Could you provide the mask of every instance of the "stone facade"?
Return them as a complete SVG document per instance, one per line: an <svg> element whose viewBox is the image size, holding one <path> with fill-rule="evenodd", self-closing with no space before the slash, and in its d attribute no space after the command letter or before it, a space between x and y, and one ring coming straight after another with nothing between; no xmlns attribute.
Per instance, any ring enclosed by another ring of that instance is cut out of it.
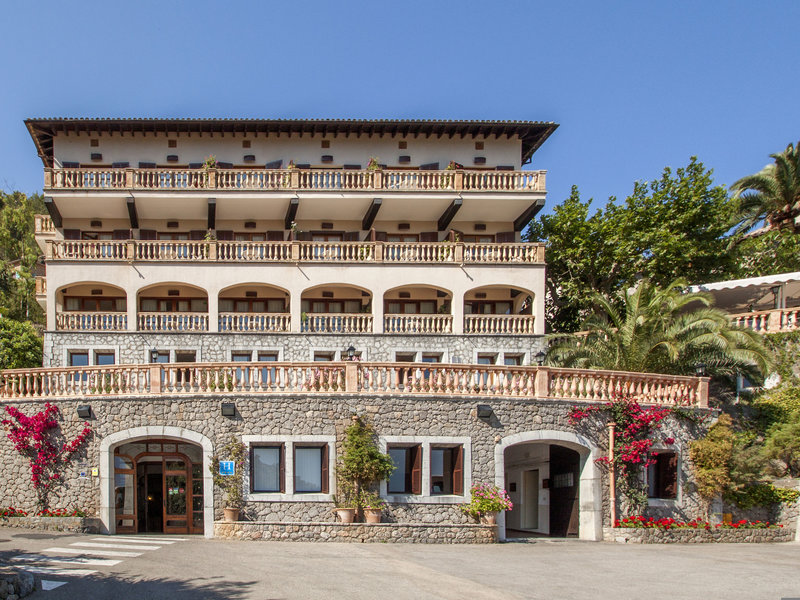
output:
<svg viewBox="0 0 800 600"><path fill-rule="evenodd" d="M43 365L53 367L67 366L67 352L71 350L114 350L117 364L137 364L149 361L149 353L152 348L163 350L195 350L197 362L231 362L231 352L252 351L278 351L280 361L305 362L311 361L315 351L340 353L352 345L362 354L362 360L394 362L396 353L425 352L441 353L442 362L477 363L477 353L496 353L520 356L523 364L531 364L538 352L547 349L544 336L513 336L449 335L357 334L337 335L241 333L236 334L184 333L84 332L48 332L45 337ZM503 364L502 355L498 364Z"/></svg>
<svg viewBox="0 0 800 600"><path fill-rule="evenodd" d="M35 529L43 531L49 531L79 533L100 533L102 530L102 524L99 518L93 517L46 517L29 516L25 517L8 517L3 521L2 525L6 527L16 528Z"/></svg>
<svg viewBox="0 0 800 600"><path fill-rule="evenodd" d="M794 540L794 531L787 527L764 529L731 529L693 530L669 530L634 528L604 528L604 540L622 543L653 544L672 543L754 543L787 542Z"/></svg>
<svg viewBox="0 0 800 600"><path fill-rule="evenodd" d="M493 543L497 541L497 526L470 524L465 525L395 524L348 524L324 522L315 523L271 522L255 521L253 522L214 523L214 537L226 539L276 541L339 542L421 543Z"/></svg>

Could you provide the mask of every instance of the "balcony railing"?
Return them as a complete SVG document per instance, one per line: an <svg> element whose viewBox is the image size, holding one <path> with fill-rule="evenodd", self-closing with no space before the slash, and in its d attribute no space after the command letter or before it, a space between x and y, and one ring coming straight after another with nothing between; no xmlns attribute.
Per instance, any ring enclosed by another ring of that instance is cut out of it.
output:
<svg viewBox="0 0 800 600"><path fill-rule="evenodd" d="M123 312L60 312L56 314L56 329L62 331L125 331L127 328L127 313Z"/></svg>
<svg viewBox="0 0 800 600"><path fill-rule="evenodd" d="M732 325L762 333L771 333L795 331L800 329L800 307L778 309L735 314L730 315Z"/></svg>
<svg viewBox="0 0 800 600"><path fill-rule="evenodd" d="M50 217L46 215L38 215L34 215L34 232L38 235L55 235L56 229Z"/></svg>
<svg viewBox="0 0 800 600"><path fill-rule="evenodd" d="M534 334L534 316L530 315L492 315L483 314L479 315L466 315L464 319L464 334L507 334L530 335Z"/></svg>
<svg viewBox="0 0 800 600"><path fill-rule="evenodd" d="M203 262L322 263L328 262L367 263L459 264L544 264L544 245L535 243L507 243L483 244L436 242L429 243L363 242L292 242L204 241L132 240L123 241L69 240L47 240L45 251L47 260L86 261Z"/></svg>
<svg viewBox="0 0 800 600"><path fill-rule="evenodd" d="M545 171L439 170L435 171L391 170L295 169L195 169L161 168L152 169L46 168L44 188L48 190L164 190L174 191L211 190L243 190L262 191L291 190L372 191L379 190L424 191L541 192L545 191Z"/></svg>
<svg viewBox="0 0 800 600"><path fill-rule="evenodd" d="M208 331L208 314L197 312L139 312L138 318L138 331L181 332Z"/></svg>
<svg viewBox="0 0 800 600"><path fill-rule="evenodd" d="M9 370L0 373L0 399L40 399L96 397L99 402L110 396L145 396L149 395L322 393L329 394L354 393L381 395L423 395L536 398L571 401L607 401L620 395L634 397L645 404L708 407L708 379L682 376L542 367L507 367L499 366L402 363L318 363L252 362L248 363L192 363L125 365L101 367L48 368Z"/></svg>
<svg viewBox="0 0 800 600"><path fill-rule="evenodd" d="M219 332L290 332L290 315L287 313L243 313L225 312L219 314Z"/></svg>
<svg viewBox="0 0 800 600"><path fill-rule="evenodd" d="M453 319L452 315L428 314L386 314L384 317L384 333L419 334L447 334L452 333L452 327Z"/></svg>
<svg viewBox="0 0 800 600"><path fill-rule="evenodd" d="M373 317L371 314L325 313L309 313L301 323L301 331L311 333L373 333Z"/></svg>

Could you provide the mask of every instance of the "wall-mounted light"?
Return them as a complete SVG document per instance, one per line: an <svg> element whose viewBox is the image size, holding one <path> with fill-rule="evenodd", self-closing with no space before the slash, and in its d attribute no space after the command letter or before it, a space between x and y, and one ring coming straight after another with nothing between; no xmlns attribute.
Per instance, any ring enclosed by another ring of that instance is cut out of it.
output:
<svg viewBox="0 0 800 600"><path fill-rule="evenodd" d="M221 405L221 412L222 416L227 417L234 417L236 412L235 404L233 403L222 402Z"/></svg>
<svg viewBox="0 0 800 600"><path fill-rule="evenodd" d="M92 410L90 405L81 405L77 407L77 414L79 418L84 419L90 419Z"/></svg>
<svg viewBox="0 0 800 600"><path fill-rule="evenodd" d="M546 358L546 354L544 351L540 351L533 357L539 367L543 365Z"/></svg>
<svg viewBox="0 0 800 600"><path fill-rule="evenodd" d="M477 418L485 422L490 422L493 412L491 405L482 404L478 404L477 407Z"/></svg>
<svg viewBox="0 0 800 600"><path fill-rule="evenodd" d="M150 362L153 363L157 363L159 358L159 351L155 348L150 350Z"/></svg>
<svg viewBox="0 0 800 600"><path fill-rule="evenodd" d="M706 374L706 369L707 365L706 364L701 362L702 363L697 363L695 366L695 372L696 376L700 377L704 377Z"/></svg>
<svg viewBox="0 0 800 600"><path fill-rule="evenodd" d="M349 361L353 361L355 357L356 349L351 345L346 349L348 362Z"/></svg>

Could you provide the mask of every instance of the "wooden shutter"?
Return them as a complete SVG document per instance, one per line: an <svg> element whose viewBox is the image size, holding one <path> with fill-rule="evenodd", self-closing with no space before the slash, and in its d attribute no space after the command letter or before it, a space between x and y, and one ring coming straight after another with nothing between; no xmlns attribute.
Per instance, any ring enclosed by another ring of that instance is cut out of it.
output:
<svg viewBox="0 0 800 600"><path fill-rule="evenodd" d="M267 241L284 241L284 231L267 231Z"/></svg>
<svg viewBox="0 0 800 600"><path fill-rule="evenodd" d="M79 240L81 236L81 233L79 229L63 229L64 240Z"/></svg>
<svg viewBox="0 0 800 600"><path fill-rule="evenodd" d="M452 489L454 495L463 495L464 491L463 462L463 446L459 446L452 449L453 459L452 480Z"/></svg>
<svg viewBox="0 0 800 600"><path fill-rule="evenodd" d="M131 239L131 233L129 229L121 229L117 230L113 230L112 235L112 240L126 240Z"/></svg>
<svg viewBox="0 0 800 600"><path fill-rule="evenodd" d="M206 234L206 230L191 230L190 233L190 240L199 241L204 240Z"/></svg>
<svg viewBox="0 0 800 600"><path fill-rule="evenodd" d="M660 453L657 457L658 489L659 497L669 499L677 497L677 454L671 452L667 453Z"/></svg>
<svg viewBox="0 0 800 600"><path fill-rule="evenodd" d="M157 240L157 233L155 230L151 230L141 229L140 234L139 240Z"/></svg>
<svg viewBox="0 0 800 600"><path fill-rule="evenodd" d="M422 494L422 482L421 478L422 472L422 447L418 445L409 448L408 451L411 456L411 494Z"/></svg>
<svg viewBox="0 0 800 600"><path fill-rule="evenodd" d="M279 448L279 485L280 493L285 493L285 444L281 444Z"/></svg>
<svg viewBox="0 0 800 600"><path fill-rule="evenodd" d="M345 232L344 235L344 240L342 241L359 241L359 233L361 232L356 231L354 232Z"/></svg>
<svg viewBox="0 0 800 600"><path fill-rule="evenodd" d="M234 237L234 235L233 231L218 231L216 232L217 236L217 239L221 241L233 241Z"/></svg>
<svg viewBox="0 0 800 600"><path fill-rule="evenodd" d="M438 232L420 232L420 242L438 242Z"/></svg>
<svg viewBox="0 0 800 600"><path fill-rule="evenodd" d="M497 233L495 238L497 243L513 243L516 241L516 237L515 232L511 231L512 232L503 232Z"/></svg>
<svg viewBox="0 0 800 600"><path fill-rule="evenodd" d="M329 449L329 444L324 444L321 449L321 493L329 493L329 471L328 467L329 455L328 456Z"/></svg>

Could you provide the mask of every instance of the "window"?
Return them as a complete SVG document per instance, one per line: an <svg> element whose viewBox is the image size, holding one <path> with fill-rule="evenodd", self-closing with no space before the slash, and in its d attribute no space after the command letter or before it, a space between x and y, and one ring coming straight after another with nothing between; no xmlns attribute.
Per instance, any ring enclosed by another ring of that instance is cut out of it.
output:
<svg viewBox="0 0 800 600"><path fill-rule="evenodd" d="M430 495L463 495L463 445L453 447L446 447L432 446L430 452Z"/></svg>
<svg viewBox="0 0 800 600"><path fill-rule="evenodd" d="M495 365L497 362L497 354L491 353L478 353L477 360L479 365Z"/></svg>
<svg viewBox="0 0 800 600"><path fill-rule="evenodd" d="M656 499L676 499L678 487L678 458L676 453L671 451L658 452L655 457L655 463L648 467L648 497Z"/></svg>
<svg viewBox="0 0 800 600"><path fill-rule="evenodd" d="M437 304L435 300L420 301L408 300L390 300L385 302L385 313L390 314L435 314Z"/></svg>
<svg viewBox="0 0 800 600"><path fill-rule="evenodd" d="M315 351L313 355L313 362L329 362L335 360L335 352L331 351Z"/></svg>
<svg viewBox="0 0 800 600"><path fill-rule="evenodd" d="M388 481L388 493L393 494L422 494L421 480L422 450L420 445L403 447L388 447L388 453L396 467Z"/></svg>
<svg viewBox="0 0 800 600"><path fill-rule="evenodd" d="M284 491L284 446L282 444L267 446L251 446L250 462L251 466L251 492L276 492L280 493Z"/></svg>
<svg viewBox="0 0 800 600"><path fill-rule="evenodd" d="M70 367L83 367L89 365L89 353L86 351L70 351L68 357L68 362Z"/></svg>
<svg viewBox="0 0 800 600"><path fill-rule="evenodd" d="M427 363L442 363L442 353L423 353L422 356L421 361Z"/></svg>
<svg viewBox="0 0 800 600"><path fill-rule="evenodd" d="M250 362L252 354L250 351L239 351L237 352L235 351L231 353L233 363L234 362Z"/></svg>
<svg viewBox="0 0 800 600"><path fill-rule="evenodd" d="M99 366L114 365L115 363L115 353L112 351L95 351L95 364Z"/></svg>
<svg viewBox="0 0 800 600"><path fill-rule="evenodd" d="M521 366L523 362L523 355L519 354L514 354L504 353L504 366Z"/></svg>
<svg viewBox="0 0 800 600"><path fill-rule="evenodd" d="M170 362L170 351L158 351L154 361L153 359L154 357L148 353L149 358L151 363L165 364Z"/></svg>
<svg viewBox="0 0 800 600"><path fill-rule="evenodd" d="M277 380L277 369L273 367L274 368L261 368L261 378L262 384L274 384ZM279 357L278 352L274 351L268 351L264 352L258 352L257 359L260 362L277 362Z"/></svg>
<svg viewBox="0 0 800 600"><path fill-rule="evenodd" d="M328 458L327 454L328 444L320 446L294 446L294 493L328 493Z"/></svg>

